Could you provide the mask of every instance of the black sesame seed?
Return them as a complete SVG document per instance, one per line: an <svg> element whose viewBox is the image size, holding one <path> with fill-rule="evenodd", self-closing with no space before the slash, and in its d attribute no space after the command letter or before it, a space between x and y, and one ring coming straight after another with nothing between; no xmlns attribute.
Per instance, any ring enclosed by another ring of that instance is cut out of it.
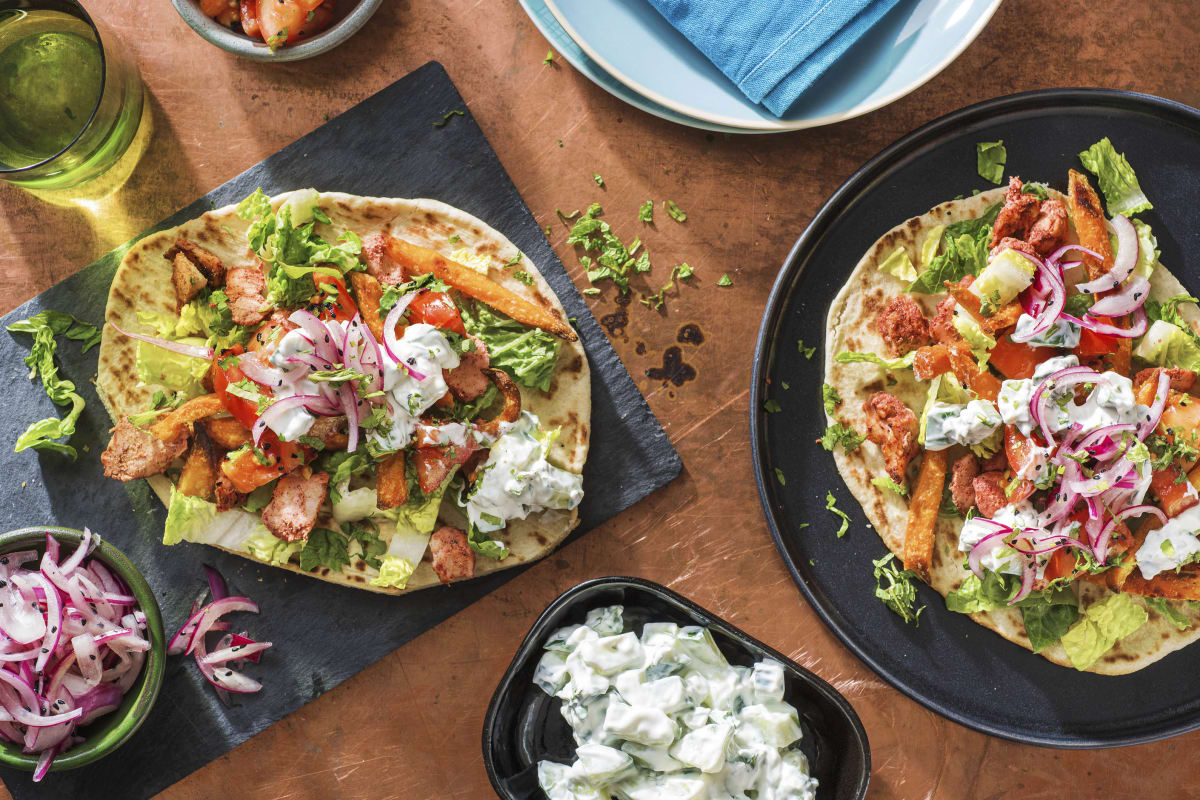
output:
<svg viewBox="0 0 1200 800"><path fill-rule="evenodd" d="M96 659L96 655L94 654L89 654L89 659L94 660Z"/></svg>

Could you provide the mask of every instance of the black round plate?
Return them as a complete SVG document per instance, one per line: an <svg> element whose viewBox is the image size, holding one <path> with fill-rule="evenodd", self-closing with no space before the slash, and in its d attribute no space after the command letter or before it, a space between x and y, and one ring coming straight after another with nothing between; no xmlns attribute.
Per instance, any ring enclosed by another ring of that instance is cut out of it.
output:
<svg viewBox="0 0 1200 800"><path fill-rule="evenodd" d="M826 313L834 297L868 246L893 226L950 198L992 187L976 173L976 142L1003 140L1008 152L1006 173L1047 182L1064 191L1068 168L1082 169L1076 155L1106 135L1127 157L1156 209L1140 216L1152 225L1162 251L1161 261L1194 292L1200 289L1200 111L1152 96L1106 90L1058 89L1002 97L963 109L918 129L874 157L832 195L794 246L773 288L758 339L751 395L751 431L756 480L773 536L794 579L823 619L852 651L885 680L931 710L978 731L1026 743L1075 748L1126 745L1164 738L1200 727L1200 646L1187 647L1132 675L1116 677L1081 673L1055 665L945 608L943 598L922 584L918 602L928 605L917 628L906 624L875 598L872 563L887 551L837 474L830 454L813 442L822 434L821 392ZM834 537L839 521L826 507L827 490L851 519L850 531L841 539ZM783 411L764 413L766 399L776 399ZM807 359L797 343L819 348Z"/></svg>

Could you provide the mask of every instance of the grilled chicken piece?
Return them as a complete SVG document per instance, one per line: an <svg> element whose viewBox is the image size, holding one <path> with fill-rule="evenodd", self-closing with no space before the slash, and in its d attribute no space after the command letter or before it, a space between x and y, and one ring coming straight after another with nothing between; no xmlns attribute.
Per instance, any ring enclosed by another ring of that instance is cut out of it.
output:
<svg viewBox="0 0 1200 800"><path fill-rule="evenodd" d="M1040 202L1035 195L1024 193L1022 181L1016 176L1011 176L1004 203L993 225L993 234L990 246L996 247L1004 237L1011 237L1021 239L1039 217Z"/></svg>
<svg viewBox="0 0 1200 800"><path fill-rule="evenodd" d="M973 488L975 496L975 504L983 517L991 518L1001 509L1008 505L1010 501L1004 490L1005 484L1004 473L997 471L989 471L980 474L973 479Z"/></svg>
<svg viewBox="0 0 1200 800"><path fill-rule="evenodd" d="M382 234L372 234L364 239L361 252L367 267L367 272L383 285L398 285L406 281L405 269L391 257L388 251L387 238Z"/></svg>
<svg viewBox="0 0 1200 800"><path fill-rule="evenodd" d="M182 252L178 252L174 258L172 270L172 283L177 301L177 309L181 309L186 304L208 285L208 281L204 274L192 264Z"/></svg>
<svg viewBox="0 0 1200 800"><path fill-rule="evenodd" d="M863 409L868 418L867 438L881 448L884 457L886 469L890 477L899 484L904 484L909 463L919 450L917 417L898 397L886 392L875 392L864 402Z"/></svg>
<svg viewBox="0 0 1200 800"><path fill-rule="evenodd" d="M233 321L241 325L253 325L260 322L266 317L269 310L265 297L266 281L262 271L256 267L236 267L228 270L226 288Z"/></svg>
<svg viewBox="0 0 1200 800"><path fill-rule="evenodd" d="M297 541L305 538L314 527L320 507L326 498L329 476L326 472L318 472L306 478L296 474L289 474L279 479L270 502L262 511L262 521L272 534L284 541Z"/></svg>
<svg viewBox="0 0 1200 800"><path fill-rule="evenodd" d="M187 259L205 278L208 284L215 288L224 284L226 277L226 269L222 261L215 254L183 237L179 237L172 248L164 256L169 260L174 261L177 254L183 254Z"/></svg>
<svg viewBox="0 0 1200 800"><path fill-rule="evenodd" d="M465 533L451 526L443 526L432 535L429 545L431 553L433 570L444 584L473 577L475 564L475 554L470 547Z"/></svg>
<svg viewBox="0 0 1200 800"><path fill-rule="evenodd" d="M1029 229L1026 237L1028 242L1040 256L1048 256L1065 241L1069 231L1069 227L1067 211L1061 202L1057 200L1049 199L1041 203L1038 217Z"/></svg>
<svg viewBox="0 0 1200 800"><path fill-rule="evenodd" d="M918 304L908 295L897 295L879 313L876 322L876 328L892 356L898 357L918 348L933 342L929 323Z"/></svg>
<svg viewBox="0 0 1200 800"><path fill-rule="evenodd" d="M214 498L218 511L223 512L242 505L246 500L246 495L238 492L231 482L224 474L220 473L213 490Z"/></svg>
<svg viewBox="0 0 1200 800"><path fill-rule="evenodd" d="M134 426L126 417L122 417L112 432L110 443L101 456L105 476L124 481L129 481L162 473L171 462L183 453L187 446L187 435L170 442L163 442L148 432Z"/></svg>
<svg viewBox="0 0 1200 800"><path fill-rule="evenodd" d="M959 512L965 515L975 504L975 496L973 482L980 470L979 463L975 456L971 453L966 453L955 461L952 466L950 489L952 500Z"/></svg>
<svg viewBox="0 0 1200 800"><path fill-rule="evenodd" d="M450 370L443 370L444 378L450 390L458 400L465 402L476 399L488 389L489 378L482 372L490 366L490 360L486 346L483 341L473 336L467 338L475 344L474 349L467 353L460 353L460 365Z"/></svg>

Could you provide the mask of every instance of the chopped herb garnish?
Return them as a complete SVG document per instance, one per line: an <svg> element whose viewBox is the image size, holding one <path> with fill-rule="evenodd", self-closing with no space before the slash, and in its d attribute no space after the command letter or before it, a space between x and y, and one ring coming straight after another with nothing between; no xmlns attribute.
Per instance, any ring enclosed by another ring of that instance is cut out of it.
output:
<svg viewBox="0 0 1200 800"><path fill-rule="evenodd" d="M894 553L888 553L883 557L872 562L874 566L874 576L877 583L875 596L882 601L906 623L913 622L919 625L919 617L925 606L914 611L916 599L916 588L912 582L916 574L910 570L900 570L893 561Z"/></svg>
<svg viewBox="0 0 1200 800"><path fill-rule="evenodd" d="M783 410L779 403L774 398L770 398L764 404L764 410L769 413L777 413Z"/></svg>
<svg viewBox="0 0 1200 800"><path fill-rule="evenodd" d="M461 236L457 232L448 237L448 242L452 244L458 244L461 240Z"/></svg>
<svg viewBox="0 0 1200 800"><path fill-rule="evenodd" d="M835 423L827 428L820 441L825 450L832 452L835 448L840 446L845 452L850 453L856 450L865 439L857 431L840 423Z"/></svg>
<svg viewBox="0 0 1200 800"><path fill-rule="evenodd" d="M889 477L885 476L880 477L872 478L870 482L879 489L892 492L900 496L904 497L908 496L908 488L897 483Z"/></svg>
<svg viewBox="0 0 1200 800"><path fill-rule="evenodd" d="M977 142L977 170L979 175L985 179L999 185L1003 182L1004 168L1006 161L1006 151L1002 140L992 142Z"/></svg>
<svg viewBox="0 0 1200 800"><path fill-rule="evenodd" d="M831 416L835 413L836 407L843 402L835 387L825 383L822 387L822 392L823 404L827 415Z"/></svg>
<svg viewBox="0 0 1200 800"><path fill-rule="evenodd" d="M519 270L513 273L514 278L528 286L534 286L534 280L532 276L529 272L523 270Z"/></svg>
<svg viewBox="0 0 1200 800"><path fill-rule="evenodd" d="M815 353L817 348L815 346L805 347L803 340L801 338L798 342L798 351L803 354L806 359L811 359Z"/></svg>
<svg viewBox="0 0 1200 800"><path fill-rule="evenodd" d="M848 530L850 522L850 518L847 514L836 507L836 499L829 490L827 491L826 504L826 510L830 511L841 518L842 522L836 534L838 538L842 538Z"/></svg>
<svg viewBox="0 0 1200 800"><path fill-rule="evenodd" d="M465 114L462 110L454 109L455 110L448 111L441 119L432 123L433 127L438 128L444 127L453 116L465 116Z"/></svg>
<svg viewBox="0 0 1200 800"><path fill-rule="evenodd" d="M786 480L783 472L781 468L775 466L774 471L775 475L778 482L781 486L786 486Z"/></svg>

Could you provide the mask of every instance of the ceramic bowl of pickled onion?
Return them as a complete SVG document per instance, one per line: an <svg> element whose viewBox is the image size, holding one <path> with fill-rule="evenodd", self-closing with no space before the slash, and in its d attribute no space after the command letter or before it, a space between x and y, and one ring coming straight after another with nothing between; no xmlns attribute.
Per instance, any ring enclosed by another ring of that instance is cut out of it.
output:
<svg viewBox="0 0 1200 800"><path fill-rule="evenodd" d="M51 771L68 770L94 762L124 744L149 715L161 688L166 664L166 644L160 608L146 579L120 550L89 531L50 526L25 528L0 534L0 763L32 772L35 782Z"/></svg>

